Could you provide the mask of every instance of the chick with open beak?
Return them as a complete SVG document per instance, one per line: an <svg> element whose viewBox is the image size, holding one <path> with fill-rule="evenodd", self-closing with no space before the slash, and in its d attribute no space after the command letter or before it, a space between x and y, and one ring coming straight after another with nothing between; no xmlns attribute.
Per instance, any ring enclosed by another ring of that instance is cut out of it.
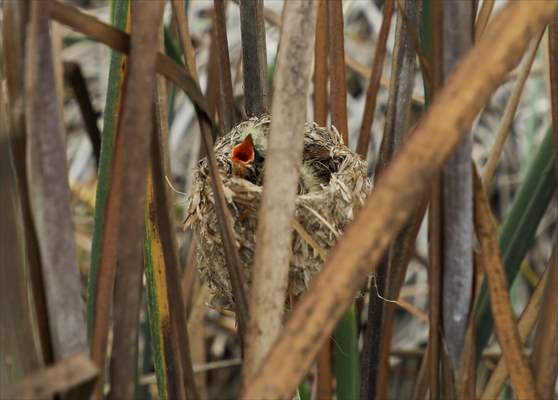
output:
<svg viewBox="0 0 558 400"><path fill-rule="evenodd" d="M261 168L263 164L263 158L259 153L259 152L254 145L253 139L251 134L248 134L241 143L233 147L231 153L232 175L245 179L255 184L260 184L261 180Z"/></svg>
<svg viewBox="0 0 558 400"><path fill-rule="evenodd" d="M258 135L259 131L254 131L255 137L254 139L251 132L238 144L232 147L230 156L232 169L232 175L244 179L261 186L263 182L264 160L264 155L266 142ZM300 173L299 194L304 194L320 190L323 185L327 184L331 172L326 164L326 160L330 158L329 152L317 146L308 145L306 142L303 157L303 162ZM314 166L317 162L322 170L325 168L325 173ZM255 139L258 144L254 144Z"/></svg>

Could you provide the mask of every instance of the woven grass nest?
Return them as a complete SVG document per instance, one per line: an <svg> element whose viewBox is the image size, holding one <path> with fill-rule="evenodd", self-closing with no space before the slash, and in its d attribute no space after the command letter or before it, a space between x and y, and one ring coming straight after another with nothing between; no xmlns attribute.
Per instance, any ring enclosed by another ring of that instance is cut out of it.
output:
<svg viewBox="0 0 558 400"><path fill-rule="evenodd" d="M303 178L305 171L310 170L319 180L314 180L309 188L301 183L297 197L288 286L287 308L291 308L294 301L309 285L312 278L321 269L326 252L334 246L344 228L361 206L371 187L370 181L367 177L367 163L343 144L340 134L334 127L329 128L319 127L314 123L306 123L304 129ZM259 207L262 195L261 176L248 180L235 175L231 155L234 148L250 135L253 139L254 148L265 154L271 118L264 116L243 121L215 143L215 152L223 183L225 198L234 221L234 232L245 281L251 284L251 270L255 249L255 237ZM203 158L194 173L193 189L187 201L187 211L186 226L193 230L197 244L197 263L201 279L206 283L221 306L232 309L234 301L228 272L225 263L224 253L207 162Z"/></svg>

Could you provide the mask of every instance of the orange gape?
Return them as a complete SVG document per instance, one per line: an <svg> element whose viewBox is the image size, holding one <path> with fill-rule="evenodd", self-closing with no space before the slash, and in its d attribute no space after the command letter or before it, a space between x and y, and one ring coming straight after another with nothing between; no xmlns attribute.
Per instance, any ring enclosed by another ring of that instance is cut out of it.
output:
<svg viewBox="0 0 558 400"><path fill-rule="evenodd" d="M232 164L232 171L234 175L241 177L245 177L249 173L249 169L252 165L255 159L255 151L253 143L252 136L248 135L241 143L235 146L232 150L231 158Z"/></svg>

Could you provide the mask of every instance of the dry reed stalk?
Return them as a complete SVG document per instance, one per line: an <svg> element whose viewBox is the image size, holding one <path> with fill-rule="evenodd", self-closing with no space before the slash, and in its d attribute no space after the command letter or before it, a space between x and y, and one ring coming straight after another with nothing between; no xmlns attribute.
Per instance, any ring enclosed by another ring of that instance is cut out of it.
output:
<svg viewBox="0 0 558 400"><path fill-rule="evenodd" d="M49 14L50 2L32 2L27 48L25 85L26 89L26 124L28 135L27 146L28 186L37 237L41 238L39 245L54 359L59 361L68 356L87 349L83 304L73 228L70 209L70 191L68 186L64 139L65 131L61 112L58 105L49 22Z"/></svg>
<svg viewBox="0 0 558 400"><path fill-rule="evenodd" d="M555 17L549 25L549 46L548 50L549 56L549 72L552 120L553 126L553 137L556 172L558 177L558 17Z"/></svg>
<svg viewBox="0 0 558 400"><path fill-rule="evenodd" d="M521 399L536 399L537 397L533 376L522 348L520 336L513 316L513 312L510 301L507 280L500 256L496 232L496 224L489 207L488 199L480 180L476 175L475 184L475 226L481 247L482 257L482 263L490 291L492 312L495 318L496 334L504 355L507 365L514 366L510 370L512 386L517 397Z"/></svg>
<svg viewBox="0 0 558 400"><path fill-rule="evenodd" d="M480 37L486 28L489 20L490 16L495 4L495 0L484 0L483 2L475 24L475 41L478 41Z"/></svg>
<svg viewBox="0 0 558 400"><path fill-rule="evenodd" d="M430 321L429 325L428 360L428 365L422 364L427 368L428 384L423 386L430 386L430 400L438 400L438 387L441 346L441 333L442 275L442 222L443 209L442 200L442 181L441 174L437 173L433 179L428 215L428 237L429 241L428 254L429 315ZM430 103L436 96L443 83L443 2L439 1L430 1L430 13L431 49L432 81L427 98Z"/></svg>
<svg viewBox="0 0 558 400"><path fill-rule="evenodd" d="M315 48L314 61L314 74L313 78L314 88L314 121L321 126L325 126L327 121L328 109L328 97L327 93L328 73L328 35L327 12L327 0L319 0L317 15Z"/></svg>
<svg viewBox="0 0 558 400"><path fill-rule="evenodd" d="M219 222L219 226L225 250L226 267L227 267L235 297L236 316L239 324L239 334L241 343L243 347L248 323L248 304L245 283L241 277L240 260L237 247L233 239L233 233L231 217L226 206L221 179L217 170L217 166L213 149L213 137L210 132L211 117L204 110L205 98L202 97L203 105L197 104L195 107L200 127L203 148L207 157L208 164L214 196L214 201L217 205L217 215ZM180 30L182 49L187 61L185 68L187 74L192 77L196 92L201 94L197 74L192 74L192 69L196 68L194 53L188 50L187 44L191 43L187 26L187 19L177 21L183 26ZM229 51L223 48L220 52ZM223 107L219 106L220 110L223 111ZM221 118L224 112L220 112Z"/></svg>
<svg viewBox="0 0 558 400"><path fill-rule="evenodd" d="M345 58L344 41L344 26L343 17L342 0L327 0L327 7L328 32L329 46L328 52L329 56L330 82L331 97L330 95L331 109L331 118L332 124L338 129L342 136L345 145L349 145L347 111L347 87L344 62Z"/></svg>
<svg viewBox="0 0 558 400"><path fill-rule="evenodd" d="M314 90L314 121L321 126L325 126L327 122L328 110L328 92L327 88L328 80L328 38L327 5L326 0L319 0L317 15L316 30L314 61L314 74L313 78ZM324 345L317 358L317 376L316 389L318 398L328 399L332 397L333 391L332 358L331 341L327 341Z"/></svg>
<svg viewBox="0 0 558 400"><path fill-rule="evenodd" d="M293 1L285 4L284 14L285 18L281 34L282 43L277 58L277 68L274 83L274 97L272 105L272 116L266 159L266 171L264 177L264 186L258 220L257 233L258 240L256 244L250 302L251 320L249 328L249 344L245 361L244 371L245 385L260 367L261 362L278 336L282 325L292 245L292 221L295 210L295 203L302 159L304 132L301 128L306 120L306 104L311 70L315 30L317 4L313 2Z"/></svg>
<svg viewBox="0 0 558 400"><path fill-rule="evenodd" d="M132 26L131 50L125 79L121 123L116 140L107 205L107 222L104 226L101 265L117 264L114 296L114 334L111 384L114 399L124 399L133 397L135 388L135 368L129 368L137 363L137 348L138 326L142 286L143 264L144 211L149 154L151 145L151 131L153 127L152 96L145 96L145 93L153 93L155 88L155 66L158 43L158 31L162 18L164 2L156 1L139 5L133 3L131 12Z"/></svg>
<svg viewBox="0 0 558 400"><path fill-rule="evenodd" d="M544 293L548 278L548 267L541 277L538 284L527 305L521 315L518 322L518 329L521 343L524 344L535 325L538 320L543 300ZM497 398L504 384L509 376L508 368L504 357L500 357L499 361L493 371L480 396L480 400L490 400Z"/></svg>
<svg viewBox="0 0 558 400"><path fill-rule="evenodd" d="M533 371L536 381L537 394L543 399L551 399L555 394L555 387L558 374L558 319L556 311L558 307L558 297L554 290L558 284L558 243L555 243L554 250L547 268L548 272L548 281L546 284L545 292L536 333L532 359Z"/></svg>
<svg viewBox="0 0 558 400"><path fill-rule="evenodd" d="M442 199L443 215L442 240L443 244L442 255L443 259L442 308L443 330L448 349L449 365L453 376L456 380L465 344L465 339L473 295L473 241L474 237L473 218L473 171L471 162L472 144L472 136L467 133L463 139L448 159L443 169L442 182ZM473 38L472 29L474 18L471 2L456 1L443 3L443 68L444 82L458 66L461 59L471 47ZM471 126L462 128L470 133Z"/></svg>
<svg viewBox="0 0 558 400"><path fill-rule="evenodd" d="M376 183L382 173L393 159L404 141L410 127L411 115L412 95L416 71L416 50L412 36L409 24L416 26L420 19L422 8L421 4L413 1L408 1L403 5L406 17L398 15L396 33L395 46L393 54L390 89L386 113L386 120L381 144L376 165L374 179ZM383 257L375 272L374 279L374 287L369 292L369 311L363 351L362 364L361 397L366 399L373 393L381 397L387 394L377 392L377 385L379 374L383 375L384 380L387 376L387 371L381 371L379 361L381 349L381 343L388 339L381 337L384 315L385 301L377 296L376 289L380 292L380 296L385 296L387 276L390 268L392 252L400 246L401 242L395 242ZM383 391L386 385L378 385Z"/></svg>
<svg viewBox="0 0 558 400"><path fill-rule="evenodd" d="M219 62L218 62L220 89L220 108L222 109L220 122L222 126L223 132L229 132L232 127L236 124L234 105L233 89L231 75L229 53L226 26L225 3L223 0L214 0L215 20L214 26L216 35L215 35L217 51Z"/></svg>
<svg viewBox="0 0 558 400"><path fill-rule="evenodd" d="M245 112L248 117L261 115L267 112L268 106L267 72L266 35L263 12L263 0L240 1L240 16L242 44L245 106Z"/></svg>
<svg viewBox="0 0 558 400"><path fill-rule="evenodd" d="M26 183L27 176L26 149L26 136L24 100L25 88L24 77L26 31L30 3L14 0L10 0L3 3L3 26L2 33L4 54L12 55L4 58L4 67L7 93L6 97L8 108L10 143L14 167L17 180L22 211L26 250L26 257L29 268L30 282L35 309L43 362L48 363L53 363L52 342L50 336L46 298L36 230L33 221L28 187Z"/></svg>
<svg viewBox="0 0 558 400"><path fill-rule="evenodd" d="M80 392L84 398L89 397L94 379L98 373L97 369L86 354L80 352L66 358L55 364L33 373L27 376L15 385L8 388L7 395L2 398L19 399L36 399L51 398L55 395L66 393L66 398L77 398L67 395L80 386L83 391Z"/></svg>

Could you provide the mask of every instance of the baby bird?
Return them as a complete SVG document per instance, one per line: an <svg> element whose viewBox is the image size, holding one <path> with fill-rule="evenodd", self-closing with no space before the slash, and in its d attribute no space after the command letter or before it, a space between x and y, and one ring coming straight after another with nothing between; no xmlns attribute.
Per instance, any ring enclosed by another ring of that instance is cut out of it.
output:
<svg viewBox="0 0 558 400"><path fill-rule="evenodd" d="M267 141L265 137L258 137L267 133L262 130L255 130L250 133L238 144L232 148L231 155L232 174L258 185L262 185L265 163L265 156ZM304 194L320 190L322 184L327 184L329 180L329 176L323 176L318 170L313 167L314 162L320 162L316 157L316 151L310 146L305 145L303 152L303 163L301 169L299 187L299 193ZM255 138L251 137L254 133ZM255 146L254 142L258 143Z"/></svg>
<svg viewBox="0 0 558 400"><path fill-rule="evenodd" d="M233 147L231 155L232 174L256 184L263 166L263 157L257 152L253 142L252 135L248 134L244 140L239 144Z"/></svg>

